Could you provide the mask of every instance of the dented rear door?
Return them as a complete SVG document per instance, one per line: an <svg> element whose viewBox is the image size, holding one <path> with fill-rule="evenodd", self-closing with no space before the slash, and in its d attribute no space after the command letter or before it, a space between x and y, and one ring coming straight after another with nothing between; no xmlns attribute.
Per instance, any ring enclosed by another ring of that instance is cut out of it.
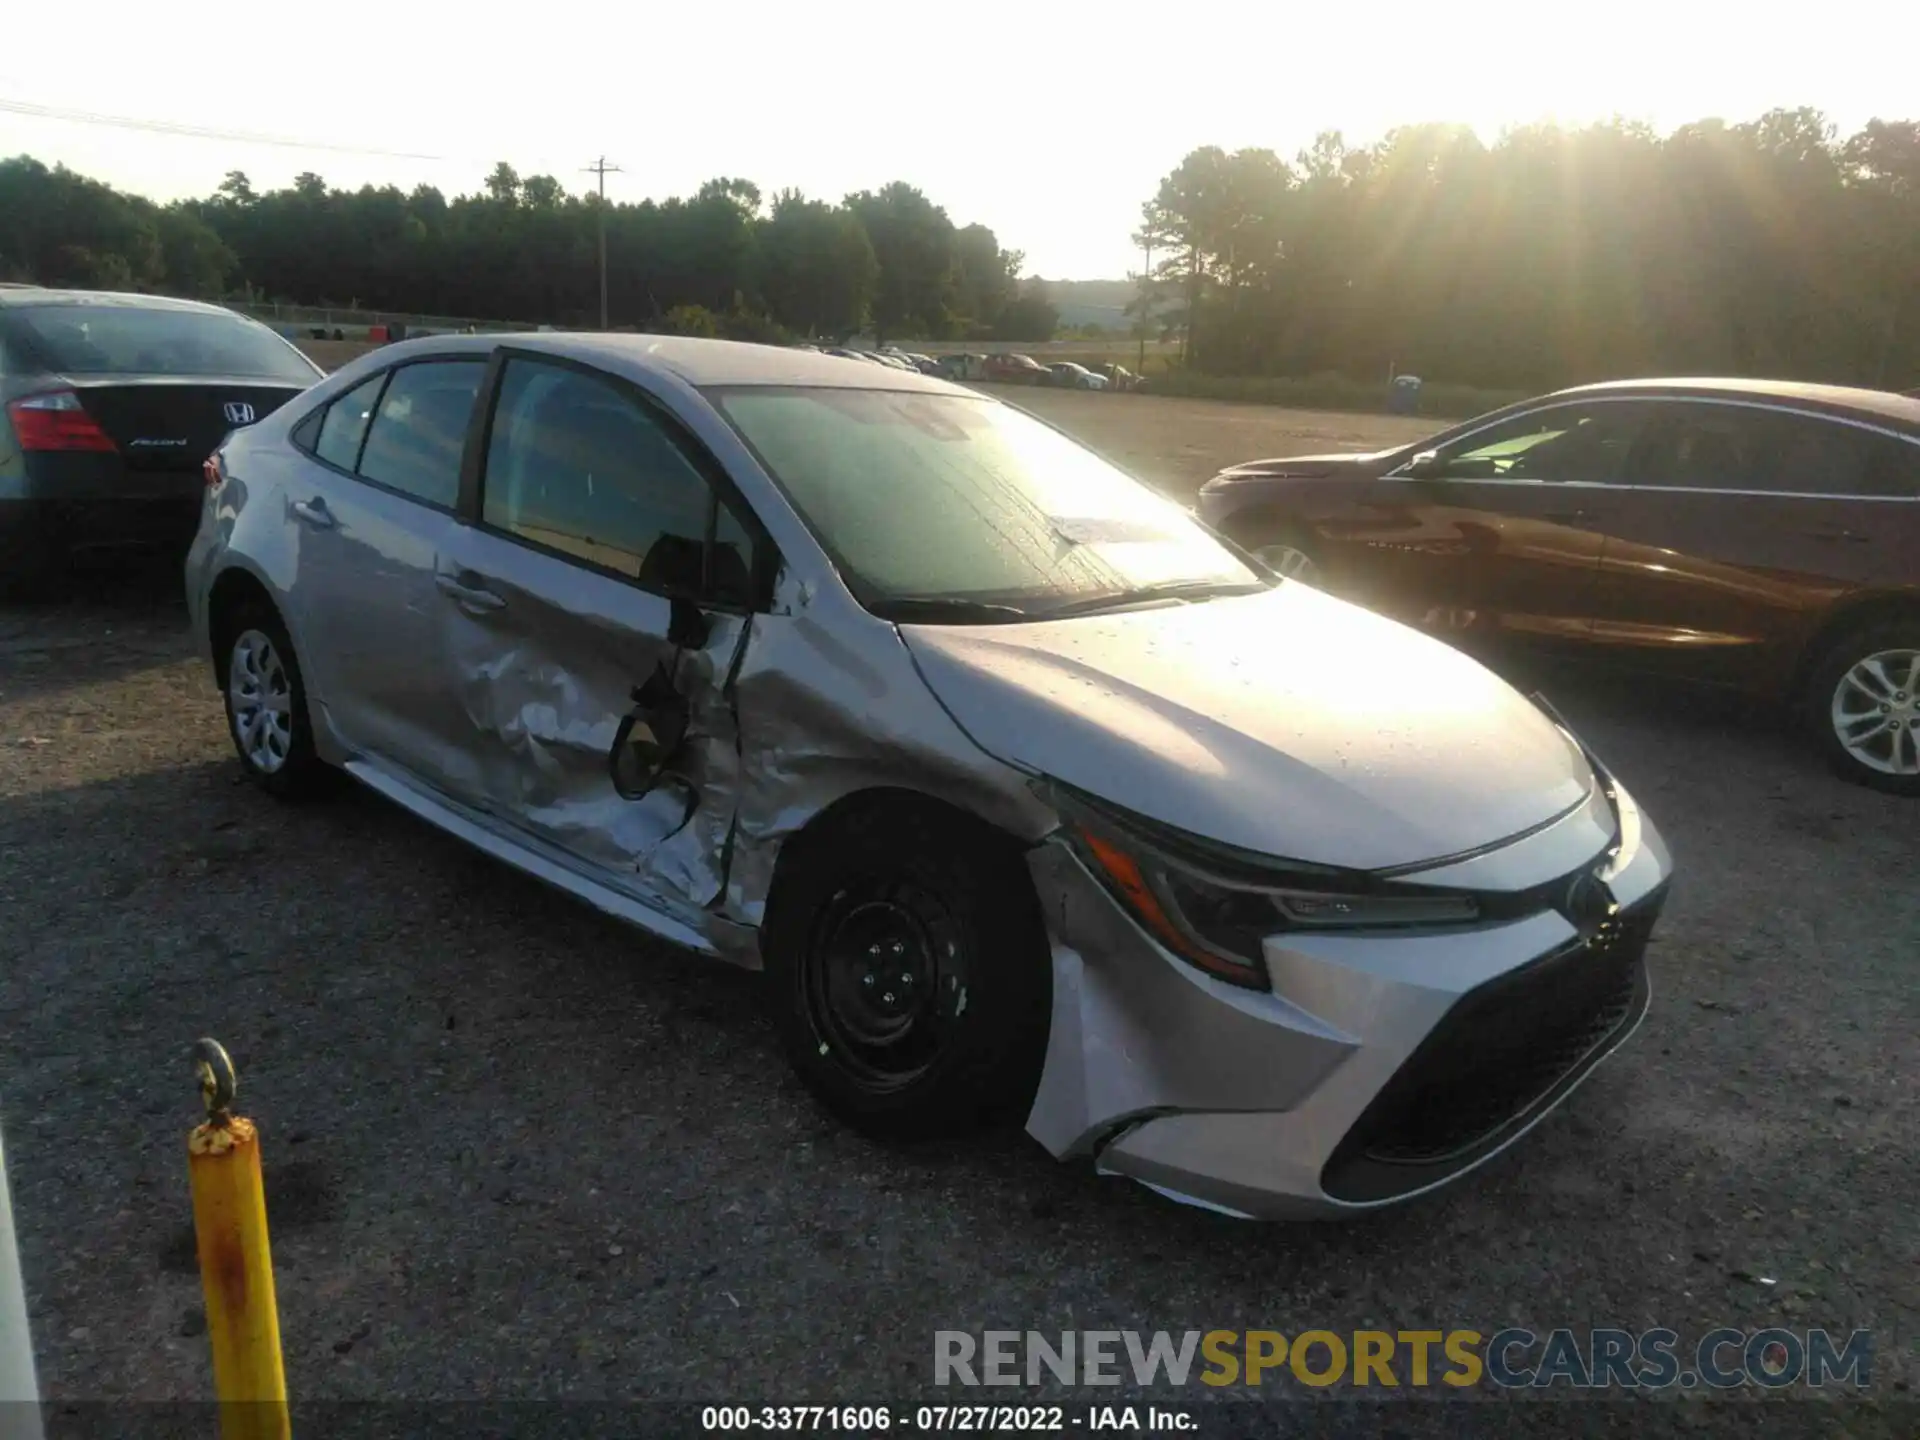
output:
<svg viewBox="0 0 1920 1440"><path fill-rule="evenodd" d="M747 606L730 602L748 589L745 533L717 501L705 461L671 419L629 385L570 362L516 354L503 360L470 521L445 535L435 564L445 648L459 691L466 732L453 741L459 773L455 796L595 878L688 920L720 894L737 789L738 749L728 683L749 625ZM616 788L611 756L622 721L632 713L638 727L683 734L661 775L638 794Z"/></svg>

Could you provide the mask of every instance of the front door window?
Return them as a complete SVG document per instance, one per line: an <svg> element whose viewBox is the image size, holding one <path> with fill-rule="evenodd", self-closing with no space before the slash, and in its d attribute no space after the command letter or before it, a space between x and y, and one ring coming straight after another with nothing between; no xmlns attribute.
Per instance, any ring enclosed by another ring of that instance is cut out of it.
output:
<svg viewBox="0 0 1920 1440"><path fill-rule="evenodd" d="M1639 405L1615 402L1588 406L1561 406L1515 418L1472 435L1442 453L1428 476L1449 480L1497 480L1606 484L1617 480L1645 415Z"/></svg>
<svg viewBox="0 0 1920 1440"><path fill-rule="evenodd" d="M506 365L488 446L482 517L488 527L583 561L662 595L744 604L749 569L740 526L731 523L708 552L716 521L716 495L690 457L653 415L607 380L570 368L516 359Z"/></svg>

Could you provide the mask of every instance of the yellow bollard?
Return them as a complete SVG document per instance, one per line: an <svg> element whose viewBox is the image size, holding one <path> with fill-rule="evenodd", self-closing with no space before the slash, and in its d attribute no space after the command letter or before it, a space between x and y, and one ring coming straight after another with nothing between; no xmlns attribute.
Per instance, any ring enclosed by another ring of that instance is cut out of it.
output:
<svg viewBox="0 0 1920 1440"><path fill-rule="evenodd" d="M193 1213L223 1440L288 1440L290 1431L257 1130L250 1121L231 1114L236 1082L230 1058L216 1041L202 1038L191 1051L209 1118L190 1133L188 1144Z"/></svg>

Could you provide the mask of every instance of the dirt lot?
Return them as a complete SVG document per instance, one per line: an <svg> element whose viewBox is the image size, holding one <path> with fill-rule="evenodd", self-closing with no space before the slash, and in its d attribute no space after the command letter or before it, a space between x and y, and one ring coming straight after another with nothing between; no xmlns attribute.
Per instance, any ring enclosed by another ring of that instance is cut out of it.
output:
<svg viewBox="0 0 1920 1440"><path fill-rule="evenodd" d="M1236 1225L1052 1160L1018 1134L920 1153L884 1151L837 1128L785 1077L750 976L702 969L481 858L367 794L288 811L241 783L206 670L191 653L173 569L147 574L85 580L51 604L0 612L0 1092L44 1387L54 1397L194 1398L209 1388L181 1143L197 1107L182 1051L201 1032L222 1037L240 1064L242 1108L264 1126L287 1365L298 1398L624 1398L861 1403L926 1395L936 1328L1330 1328L1673 1327L1686 1345L1716 1325L1875 1329L1874 1404L1787 1406L1787 1418L1833 1432L1910 1435L1920 1290L1914 998L1920 915L1917 808L1835 782L1759 715L1625 686L1555 678L1548 687L1668 831L1681 878L1652 955L1656 1007L1636 1040L1519 1150L1427 1203L1341 1227ZM1133 397L1046 393L1032 403L1169 488L1191 487L1223 462L1288 449L1366 447L1421 433L1413 424ZM1490 1407L1402 1404L1385 1423L1401 1433L1485 1433ZM1555 1410L1547 1429L1645 1433L1644 1411L1607 1405ZM1753 1428L1754 1406L1669 1408L1711 1431Z"/></svg>

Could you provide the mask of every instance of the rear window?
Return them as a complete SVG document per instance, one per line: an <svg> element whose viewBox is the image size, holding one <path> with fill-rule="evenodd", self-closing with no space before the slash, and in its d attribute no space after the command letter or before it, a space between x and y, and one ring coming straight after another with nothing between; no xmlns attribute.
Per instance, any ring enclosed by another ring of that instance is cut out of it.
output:
<svg viewBox="0 0 1920 1440"><path fill-rule="evenodd" d="M319 379L317 370L269 330L231 314L110 305L71 305L12 307L7 316L15 347L30 352L41 365L55 372L90 375L147 374L270 378L308 385Z"/></svg>
<svg viewBox="0 0 1920 1440"><path fill-rule="evenodd" d="M372 377L336 400L326 408L314 449L319 458L340 469L350 472L355 469L372 416L374 406L387 379L387 371Z"/></svg>

